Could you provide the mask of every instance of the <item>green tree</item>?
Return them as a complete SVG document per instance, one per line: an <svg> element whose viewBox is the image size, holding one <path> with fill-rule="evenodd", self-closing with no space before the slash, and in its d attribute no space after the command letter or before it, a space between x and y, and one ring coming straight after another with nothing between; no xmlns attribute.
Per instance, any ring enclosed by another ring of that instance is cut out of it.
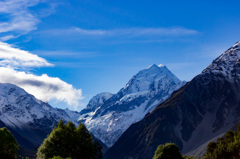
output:
<svg viewBox="0 0 240 159"><path fill-rule="evenodd" d="M172 143L167 143L164 145L159 145L156 151L155 150L155 155L154 155L153 159L183 159L182 155L181 154L177 145Z"/></svg>
<svg viewBox="0 0 240 159"><path fill-rule="evenodd" d="M18 144L16 140L9 130L8 131L6 127L2 128L0 128L0 157L6 159L13 159L17 158Z"/></svg>
<svg viewBox="0 0 240 159"><path fill-rule="evenodd" d="M69 157L72 159L95 159L98 155L99 157L98 151L97 154L95 150L96 145L95 145L91 135L85 126L81 123L79 125L76 129L75 125L71 122L67 122L66 126L62 120L60 120L57 127L54 128L48 137L44 140L43 144L39 147L37 154L37 159L46 159L56 157L60 157L65 158ZM98 147L100 150L101 148Z"/></svg>
<svg viewBox="0 0 240 159"><path fill-rule="evenodd" d="M234 140L234 132L230 130L229 131L228 130L224 136L225 142L230 143L228 142L233 142Z"/></svg>
<svg viewBox="0 0 240 159"><path fill-rule="evenodd" d="M217 146L217 144L216 143L212 141L213 142L211 142L208 144L206 152L209 154L212 154L216 148Z"/></svg>
<svg viewBox="0 0 240 159"><path fill-rule="evenodd" d="M237 126L237 131L240 132L240 121Z"/></svg>

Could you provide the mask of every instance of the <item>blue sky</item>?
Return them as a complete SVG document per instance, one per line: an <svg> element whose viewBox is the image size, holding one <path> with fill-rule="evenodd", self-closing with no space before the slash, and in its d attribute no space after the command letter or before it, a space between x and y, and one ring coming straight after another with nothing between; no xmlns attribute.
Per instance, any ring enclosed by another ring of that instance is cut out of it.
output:
<svg viewBox="0 0 240 159"><path fill-rule="evenodd" d="M134 74L152 64L164 64L178 77L182 80L189 81L211 63L214 59L240 39L240 14L239 10L240 2L236 0L230 1L167 1L145 0L133 1L129 0L115 1L106 0L102 1L92 0L10 0L4 1L0 0L0 60L0 74L3 78L0 82L10 82L20 86L40 99L48 102L56 107L75 109L79 110L85 107L91 97L102 92L110 92L115 93L123 87Z"/></svg>

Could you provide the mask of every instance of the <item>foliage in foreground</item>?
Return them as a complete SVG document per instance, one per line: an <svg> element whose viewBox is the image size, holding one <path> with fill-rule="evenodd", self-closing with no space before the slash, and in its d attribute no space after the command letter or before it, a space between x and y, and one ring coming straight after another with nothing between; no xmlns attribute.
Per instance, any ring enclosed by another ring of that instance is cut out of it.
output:
<svg viewBox="0 0 240 159"><path fill-rule="evenodd" d="M201 159L197 156L194 157L190 156L185 156L187 155L182 156L180 152L179 148L176 144L172 143L167 143L164 145L159 145L156 151L155 150L155 154L153 158L154 159Z"/></svg>
<svg viewBox="0 0 240 159"><path fill-rule="evenodd" d="M156 151L155 150L155 155L154 155L153 159L183 159L182 155L181 154L177 145L172 143L167 143L164 145L159 145Z"/></svg>
<svg viewBox="0 0 240 159"><path fill-rule="evenodd" d="M57 127L54 128L48 137L44 140L43 144L39 147L37 154L37 159L46 159L50 158L59 159L63 158L80 159L98 159L102 158L102 149L101 145L96 142L94 142L91 135L85 126L81 123L79 125L76 129L75 125L71 122L67 122L66 126L62 120L60 120Z"/></svg>
<svg viewBox="0 0 240 159"><path fill-rule="evenodd" d="M0 157L6 159L4 158L9 159L13 159L17 158L18 144L16 140L9 130L5 127L4 128L0 128Z"/></svg>
<svg viewBox="0 0 240 159"><path fill-rule="evenodd" d="M219 138L218 138L216 142L213 142L213 141L208 144L206 152L203 158L206 159L239 159L240 157L240 121L238 125L237 131L227 131L225 135L223 137Z"/></svg>

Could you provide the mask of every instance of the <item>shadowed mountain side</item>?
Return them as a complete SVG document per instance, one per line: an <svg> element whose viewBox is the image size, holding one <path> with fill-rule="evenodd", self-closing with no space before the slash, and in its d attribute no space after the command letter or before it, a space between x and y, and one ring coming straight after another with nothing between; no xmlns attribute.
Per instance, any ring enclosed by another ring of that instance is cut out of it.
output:
<svg viewBox="0 0 240 159"><path fill-rule="evenodd" d="M239 80L236 84L226 80L214 80L215 75L209 74L203 78L199 76L195 78L180 89L173 93L171 97L156 108L153 112L149 114L141 121L133 125L123 134L112 148L106 153L105 158L111 158L115 155L115 158L146 158L152 158L154 152L159 144L164 144L167 142L171 142L175 143L179 146L183 153L189 152L215 136L220 134L231 128L231 124L227 123L236 123L240 118L237 114L240 113L239 104L240 95L236 91L239 87ZM196 132L198 125L200 128L201 123L205 122L204 118L208 118L209 114L214 118L208 122L209 125L205 125L208 130L204 130ZM229 121L226 117L231 116L232 113L234 119Z"/></svg>

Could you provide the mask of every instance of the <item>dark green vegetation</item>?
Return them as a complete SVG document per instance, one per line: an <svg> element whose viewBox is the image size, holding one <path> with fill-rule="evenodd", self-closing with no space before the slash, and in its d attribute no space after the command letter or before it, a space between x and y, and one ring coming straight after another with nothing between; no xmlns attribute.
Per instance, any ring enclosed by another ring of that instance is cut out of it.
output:
<svg viewBox="0 0 240 159"><path fill-rule="evenodd" d="M155 152L153 159L201 159L197 157L193 157L191 156L187 157L186 155L182 156L180 152L179 148L176 144L172 143L167 143L164 145L160 145L158 146L156 151Z"/></svg>
<svg viewBox="0 0 240 159"><path fill-rule="evenodd" d="M156 151L155 150L155 154L153 158L154 159L183 159L183 158L179 150L179 149L176 144L170 143L168 143L164 145L159 145Z"/></svg>
<svg viewBox="0 0 240 159"><path fill-rule="evenodd" d="M206 153L203 158L206 159L239 159L240 157L240 121L238 125L237 131L227 131L225 135L221 138L218 138L216 142L211 142L208 144Z"/></svg>
<svg viewBox="0 0 240 159"><path fill-rule="evenodd" d="M6 159L12 159L17 158L18 144L16 140L13 136L9 130L6 129L8 128L3 127L5 128L0 128L0 157Z"/></svg>
<svg viewBox="0 0 240 159"><path fill-rule="evenodd" d="M37 154L37 159L55 158L54 159L62 158L81 159L100 159L102 156L102 150L101 145L96 142L94 142L91 135L85 126L81 123L80 123L78 127L74 127L76 126L71 122L67 122L66 126L62 120L60 120L57 127L54 127L54 128L48 137L44 140L43 144L39 147Z"/></svg>

